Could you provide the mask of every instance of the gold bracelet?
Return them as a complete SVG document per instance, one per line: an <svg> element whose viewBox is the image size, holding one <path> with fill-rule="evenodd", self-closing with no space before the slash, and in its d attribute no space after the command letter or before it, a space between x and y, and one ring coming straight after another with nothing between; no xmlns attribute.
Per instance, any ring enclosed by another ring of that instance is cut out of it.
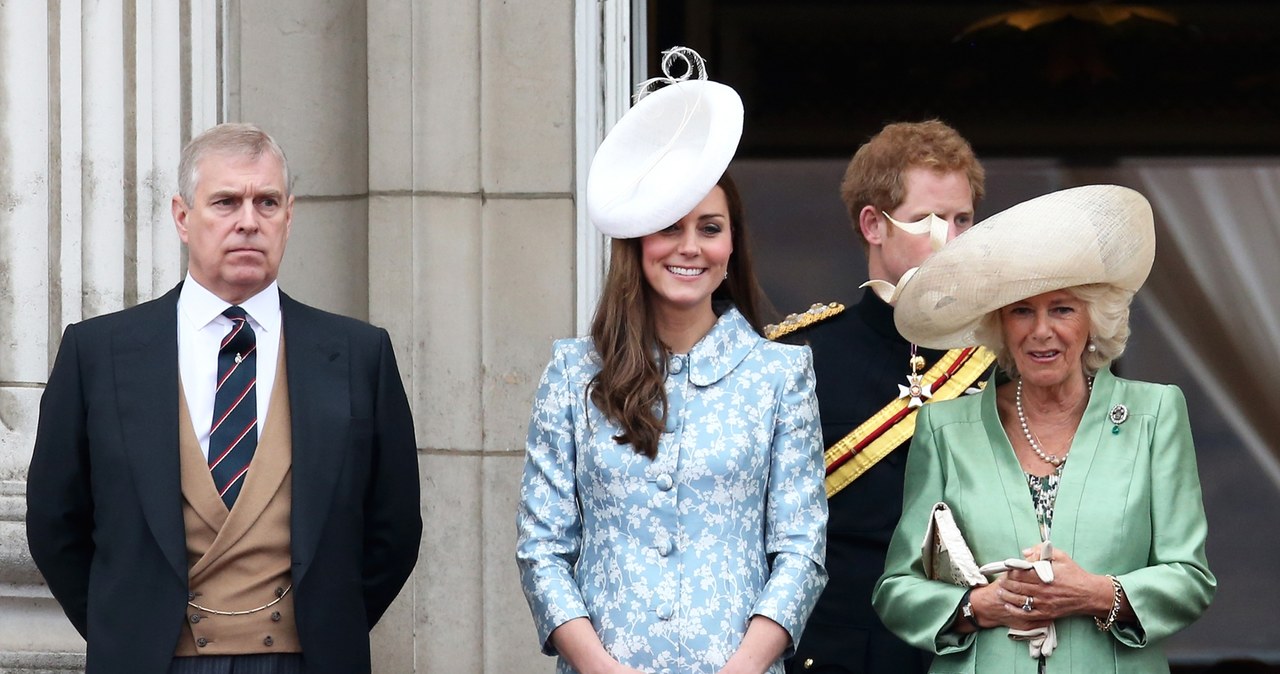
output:
<svg viewBox="0 0 1280 674"><path fill-rule="evenodd" d="M1124 591L1120 583L1116 577L1111 575L1106 575L1113 587L1113 603L1106 617L1105 621L1098 618L1094 617L1095 624L1100 631L1106 632L1110 630L1114 624L1117 618L1121 608L1121 603L1124 595Z"/></svg>

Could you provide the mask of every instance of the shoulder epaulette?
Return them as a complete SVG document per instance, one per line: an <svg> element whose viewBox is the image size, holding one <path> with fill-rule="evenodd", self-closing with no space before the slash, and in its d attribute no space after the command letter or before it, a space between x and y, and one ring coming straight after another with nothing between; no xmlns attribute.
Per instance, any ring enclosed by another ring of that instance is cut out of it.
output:
<svg viewBox="0 0 1280 674"><path fill-rule="evenodd" d="M766 325L764 329L766 338L770 340L776 340L791 333L822 321L839 314L845 310L845 306L839 302L824 303L815 303L806 311L798 314L794 313L787 316L781 323Z"/></svg>

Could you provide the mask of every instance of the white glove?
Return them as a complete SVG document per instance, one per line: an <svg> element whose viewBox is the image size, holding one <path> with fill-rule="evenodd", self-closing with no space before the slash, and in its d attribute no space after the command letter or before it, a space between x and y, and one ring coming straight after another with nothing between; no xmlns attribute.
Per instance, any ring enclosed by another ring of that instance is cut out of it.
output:
<svg viewBox="0 0 1280 674"><path fill-rule="evenodd" d="M1025 570L1034 570L1043 583L1052 583L1054 578L1051 562L1046 559L1030 562L1020 558L1010 558L1005 560L989 563L980 567L979 571L985 575L992 575L1006 572L1012 569Z"/></svg>
<svg viewBox="0 0 1280 674"><path fill-rule="evenodd" d="M1052 556L1052 544L1048 541L1044 541L1041 553L1041 559L1033 562L1020 558L1012 558L983 565L979 570L983 575L992 575L1006 572L1012 569L1025 570L1034 570L1041 581L1047 584L1053 582L1054 576L1050 560ZM1056 627L1054 622L1046 626L1027 630L1009 628L1008 635L1011 639L1028 641L1029 654L1032 659L1050 656L1057 646Z"/></svg>
<svg viewBox="0 0 1280 674"><path fill-rule="evenodd" d="M1008 629L1008 635L1011 639L1028 641L1030 658L1035 659L1050 656L1056 648L1057 642L1055 622L1046 626L1028 630Z"/></svg>

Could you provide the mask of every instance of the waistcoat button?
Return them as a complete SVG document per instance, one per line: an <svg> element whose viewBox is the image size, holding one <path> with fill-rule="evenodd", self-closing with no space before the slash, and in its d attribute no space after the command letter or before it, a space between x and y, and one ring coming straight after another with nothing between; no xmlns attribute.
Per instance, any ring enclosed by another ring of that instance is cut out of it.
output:
<svg viewBox="0 0 1280 674"><path fill-rule="evenodd" d="M201 637L196 640L197 647L204 647L207 645L208 641L205 637Z"/></svg>
<svg viewBox="0 0 1280 674"><path fill-rule="evenodd" d="M275 622L277 622L281 620L281 616L280 612L276 611L271 614L271 620Z"/></svg>
<svg viewBox="0 0 1280 674"><path fill-rule="evenodd" d="M269 647L273 645L273 639L271 636L267 636L263 641L264 645Z"/></svg>
<svg viewBox="0 0 1280 674"><path fill-rule="evenodd" d="M190 622L194 624L199 622L201 620L201 616L197 614L194 614L190 616Z"/></svg>

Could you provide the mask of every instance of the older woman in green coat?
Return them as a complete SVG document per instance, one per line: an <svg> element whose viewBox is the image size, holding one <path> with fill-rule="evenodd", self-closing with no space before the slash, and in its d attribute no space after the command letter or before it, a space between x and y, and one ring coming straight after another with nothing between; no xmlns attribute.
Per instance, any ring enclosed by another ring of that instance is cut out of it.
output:
<svg viewBox="0 0 1280 674"><path fill-rule="evenodd" d="M1175 386L1123 380L1112 375L1108 366L1125 348L1130 300L1147 277L1154 259L1154 228L1150 204L1137 192L1118 186L1087 186L1044 195L991 217L936 254L900 287L894 318L903 336L924 347L947 348L982 343L999 353L1000 374L979 394L922 408L908 459L904 509L872 602L887 627L909 643L935 653L933 672L1168 672L1162 641L1201 616L1217 587L1204 553L1207 527L1184 397ZM946 502L977 564L1008 559L1049 562L1038 570L1012 568L973 588L930 577L923 561L922 540L937 503Z"/></svg>

